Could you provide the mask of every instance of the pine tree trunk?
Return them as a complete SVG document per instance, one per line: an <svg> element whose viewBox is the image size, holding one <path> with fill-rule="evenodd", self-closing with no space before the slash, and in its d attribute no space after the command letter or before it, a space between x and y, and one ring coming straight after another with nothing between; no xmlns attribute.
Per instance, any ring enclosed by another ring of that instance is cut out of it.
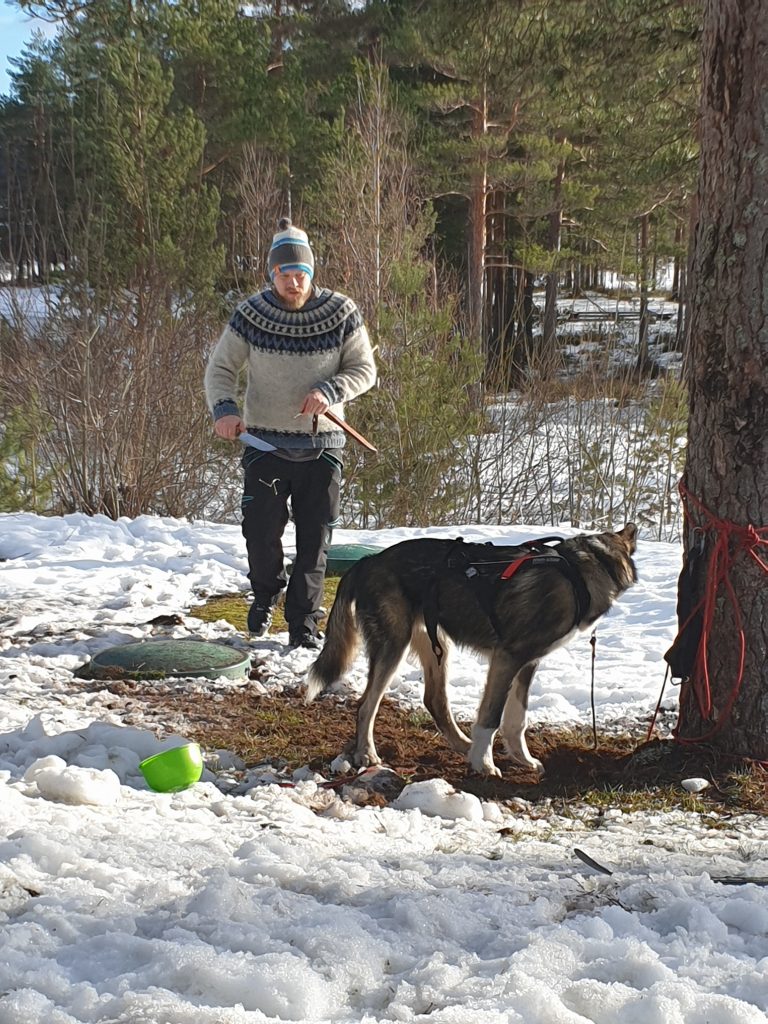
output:
<svg viewBox="0 0 768 1024"><path fill-rule="evenodd" d="M468 305L470 334L483 344L487 341L486 324L486 252L487 236L486 211L488 184L485 157L472 175L470 207L470 232L468 285L469 297ZM487 131L486 106L484 97L474 111L473 126L473 139L482 141Z"/></svg>
<svg viewBox="0 0 768 1024"><path fill-rule="evenodd" d="M682 688L678 738L705 741L730 754L768 760L768 573L753 556L768 564L768 295L766 280L768 244L768 182L765 54L768 50L768 7L763 0L707 0L702 43L703 65L698 214L692 246L688 380L690 395L689 445L684 482L689 495L685 550L689 559L702 540L704 552L700 572L695 572L691 595L695 603L715 588L706 583L716 545L723 544L733 602L725 582L717 588L707 646L708 689L699 664ZM745 640L744 668L740 673L739 616Z"/></svg>
<svg viewBox="0 0 768 1024"><path fill-rule="evenodd" d="M506 236L505 193L499 189L489 193L487 202L486 275L487 306L486 345L486 366L487 378L492 387L506 392L511 385L514 357L514 276L506 255Z"/></svg>
<svg viewBox="0 0 768 1024"><path fill-rule="evenodd" d="M638 332L638 355L636 365L637 374L644 376L650 372L649 339L648 290L648 255L649 233L649 214L643 214L640 221L639 236L639 257L640 277L639 284L640 306L640 316Z"/></svg>
<svg viewBox="0 0 768 1024"><path fill-rule="evenodd" d="M552 207L549 216L547 247L552 256L553 265L546 277L545 298L545 306L543 324L542 354L545 360L552 361L557 345L557 302L559 266L555 257L561 247L562 219L562 190L565 173L565 162L562 158L558 163L553 185ZM565 140L562 135L555 135L555 141L562 145Z"/></svg>

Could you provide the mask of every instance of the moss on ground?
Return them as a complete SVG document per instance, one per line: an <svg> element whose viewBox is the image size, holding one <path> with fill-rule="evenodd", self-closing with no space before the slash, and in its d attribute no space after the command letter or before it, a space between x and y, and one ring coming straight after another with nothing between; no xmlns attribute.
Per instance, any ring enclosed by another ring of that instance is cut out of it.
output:
<svg viewBox="0 0 768 1024"><path fill-rule="evenodd" d="M239 592L231 594L212 596L204 604L194 607L189 614L206 622L225 620L239 631L245 632L247 628L247 615L251 600L250 592ZM339 577L325 577L323 606L328 612L332 606L340 580ZM288 628L284 618L282 600L280 600L275 608L273 619L269 632L274 633L285 632ZM327 616L321 621L321 630L324 626Z"/></svg>

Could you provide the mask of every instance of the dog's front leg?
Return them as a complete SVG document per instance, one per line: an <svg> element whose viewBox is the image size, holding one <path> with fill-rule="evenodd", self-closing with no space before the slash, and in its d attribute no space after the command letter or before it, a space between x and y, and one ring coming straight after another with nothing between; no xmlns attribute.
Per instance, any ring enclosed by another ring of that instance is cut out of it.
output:
<svg viewBox="0 0 768 1024"><path fill-rule="evenodd" d="M519 660L514 659L508 652L498 648L492 652L485 688L475 723L472 729L472 743L468 757L471 767L480 774L501 776L501 772L495 765L493 758L493 742L500 725L510 685L519 667Z"/></svg>
<svg viewBox="0 0 768 1024"><path fill-rule="evenodd" d="M472 742L469 754L469 763L473 770L481 774L501 777L502 773L495 765L493 758L493 743L497 730L492 728L482 727L476 722L472 729Z"/></svg>
<svg viewBox="0 0 768 1024"><path fill-rule="evenodd" d="M531 755L528 749L525 736L529 689L539 662L535 661L523 667L516 675L509 691L503 712L501 731L507 753L514 762L535 771L540 775L544 773L544 765Z"/></svg>

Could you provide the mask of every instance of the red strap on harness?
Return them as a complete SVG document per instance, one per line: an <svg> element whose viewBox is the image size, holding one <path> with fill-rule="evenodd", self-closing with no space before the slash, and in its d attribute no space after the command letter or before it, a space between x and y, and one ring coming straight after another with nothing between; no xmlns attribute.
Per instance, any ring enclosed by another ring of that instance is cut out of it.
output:
<svg viewBox="0 0 768 1024"><path fill-rule="evenodd" d="M501 579L506 580L512 577L523 563L537 556L533 553L529 553L522 556L509 564L501 574Z"/></svg>

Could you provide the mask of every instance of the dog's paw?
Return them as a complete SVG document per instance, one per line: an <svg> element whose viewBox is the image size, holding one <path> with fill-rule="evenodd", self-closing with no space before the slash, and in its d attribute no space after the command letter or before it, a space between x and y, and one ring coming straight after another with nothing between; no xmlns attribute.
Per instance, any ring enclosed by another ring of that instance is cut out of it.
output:
<svg viewBox="0 0 768 1024"><path fill-rule="evenodd" d="M460 739L452 736L446 740L450 749L462 756L468 758L472 747L471 741L467 738Z"/></svg>
<svg viewBox="0 0 768 1024"><path fill-rule="evenodd" d="M496 766L492 759L487 757L479 758L474 758L470 755L469 763L472 770L478 774L486 776L497 777L502 777L502 773Z"/></svg>
<svg viewBox="0 0 768 1024"><path fill-rule="evenodd" d="M493 741L496 733L495 729L484 728L475 724L472 731L472 741L468 756L469 763L473 771L483 775L501 777L501 772L495 765L493 758Z"/></svg>
<svg viewBox="0 0 768 1024"><path fill-rule="evenodd" d="M311 669L305 680L304 693L304 703L308 705L314 701L324 690L324 686L322 680L317 677Z"/></svg>
<svg viewBox="0 0 768 1024"><path fill-rule="evenodd" d="M510 759L515 766L529 771L535 773L541 778L545 773L545 769L543 763L539 760L532 757L525 758L510 755Z"/></svg>
<svg viewBox="0 0 768 1024"><path fill-rule="evenodd" d="M541 761L531 755L523 738L516 734L511 737L502 737L504 749L506 754L512 763L516 766L536 773L541 777L544 773L545 769Z"/></svg>
<svg viewBox="0 0 768 1024"><path fill-rule="evenodd" d="M382 764L381 760L375 751L364 751L362 752L355 752L352 759L353 763L356 767L374 767Z"/></svg>

